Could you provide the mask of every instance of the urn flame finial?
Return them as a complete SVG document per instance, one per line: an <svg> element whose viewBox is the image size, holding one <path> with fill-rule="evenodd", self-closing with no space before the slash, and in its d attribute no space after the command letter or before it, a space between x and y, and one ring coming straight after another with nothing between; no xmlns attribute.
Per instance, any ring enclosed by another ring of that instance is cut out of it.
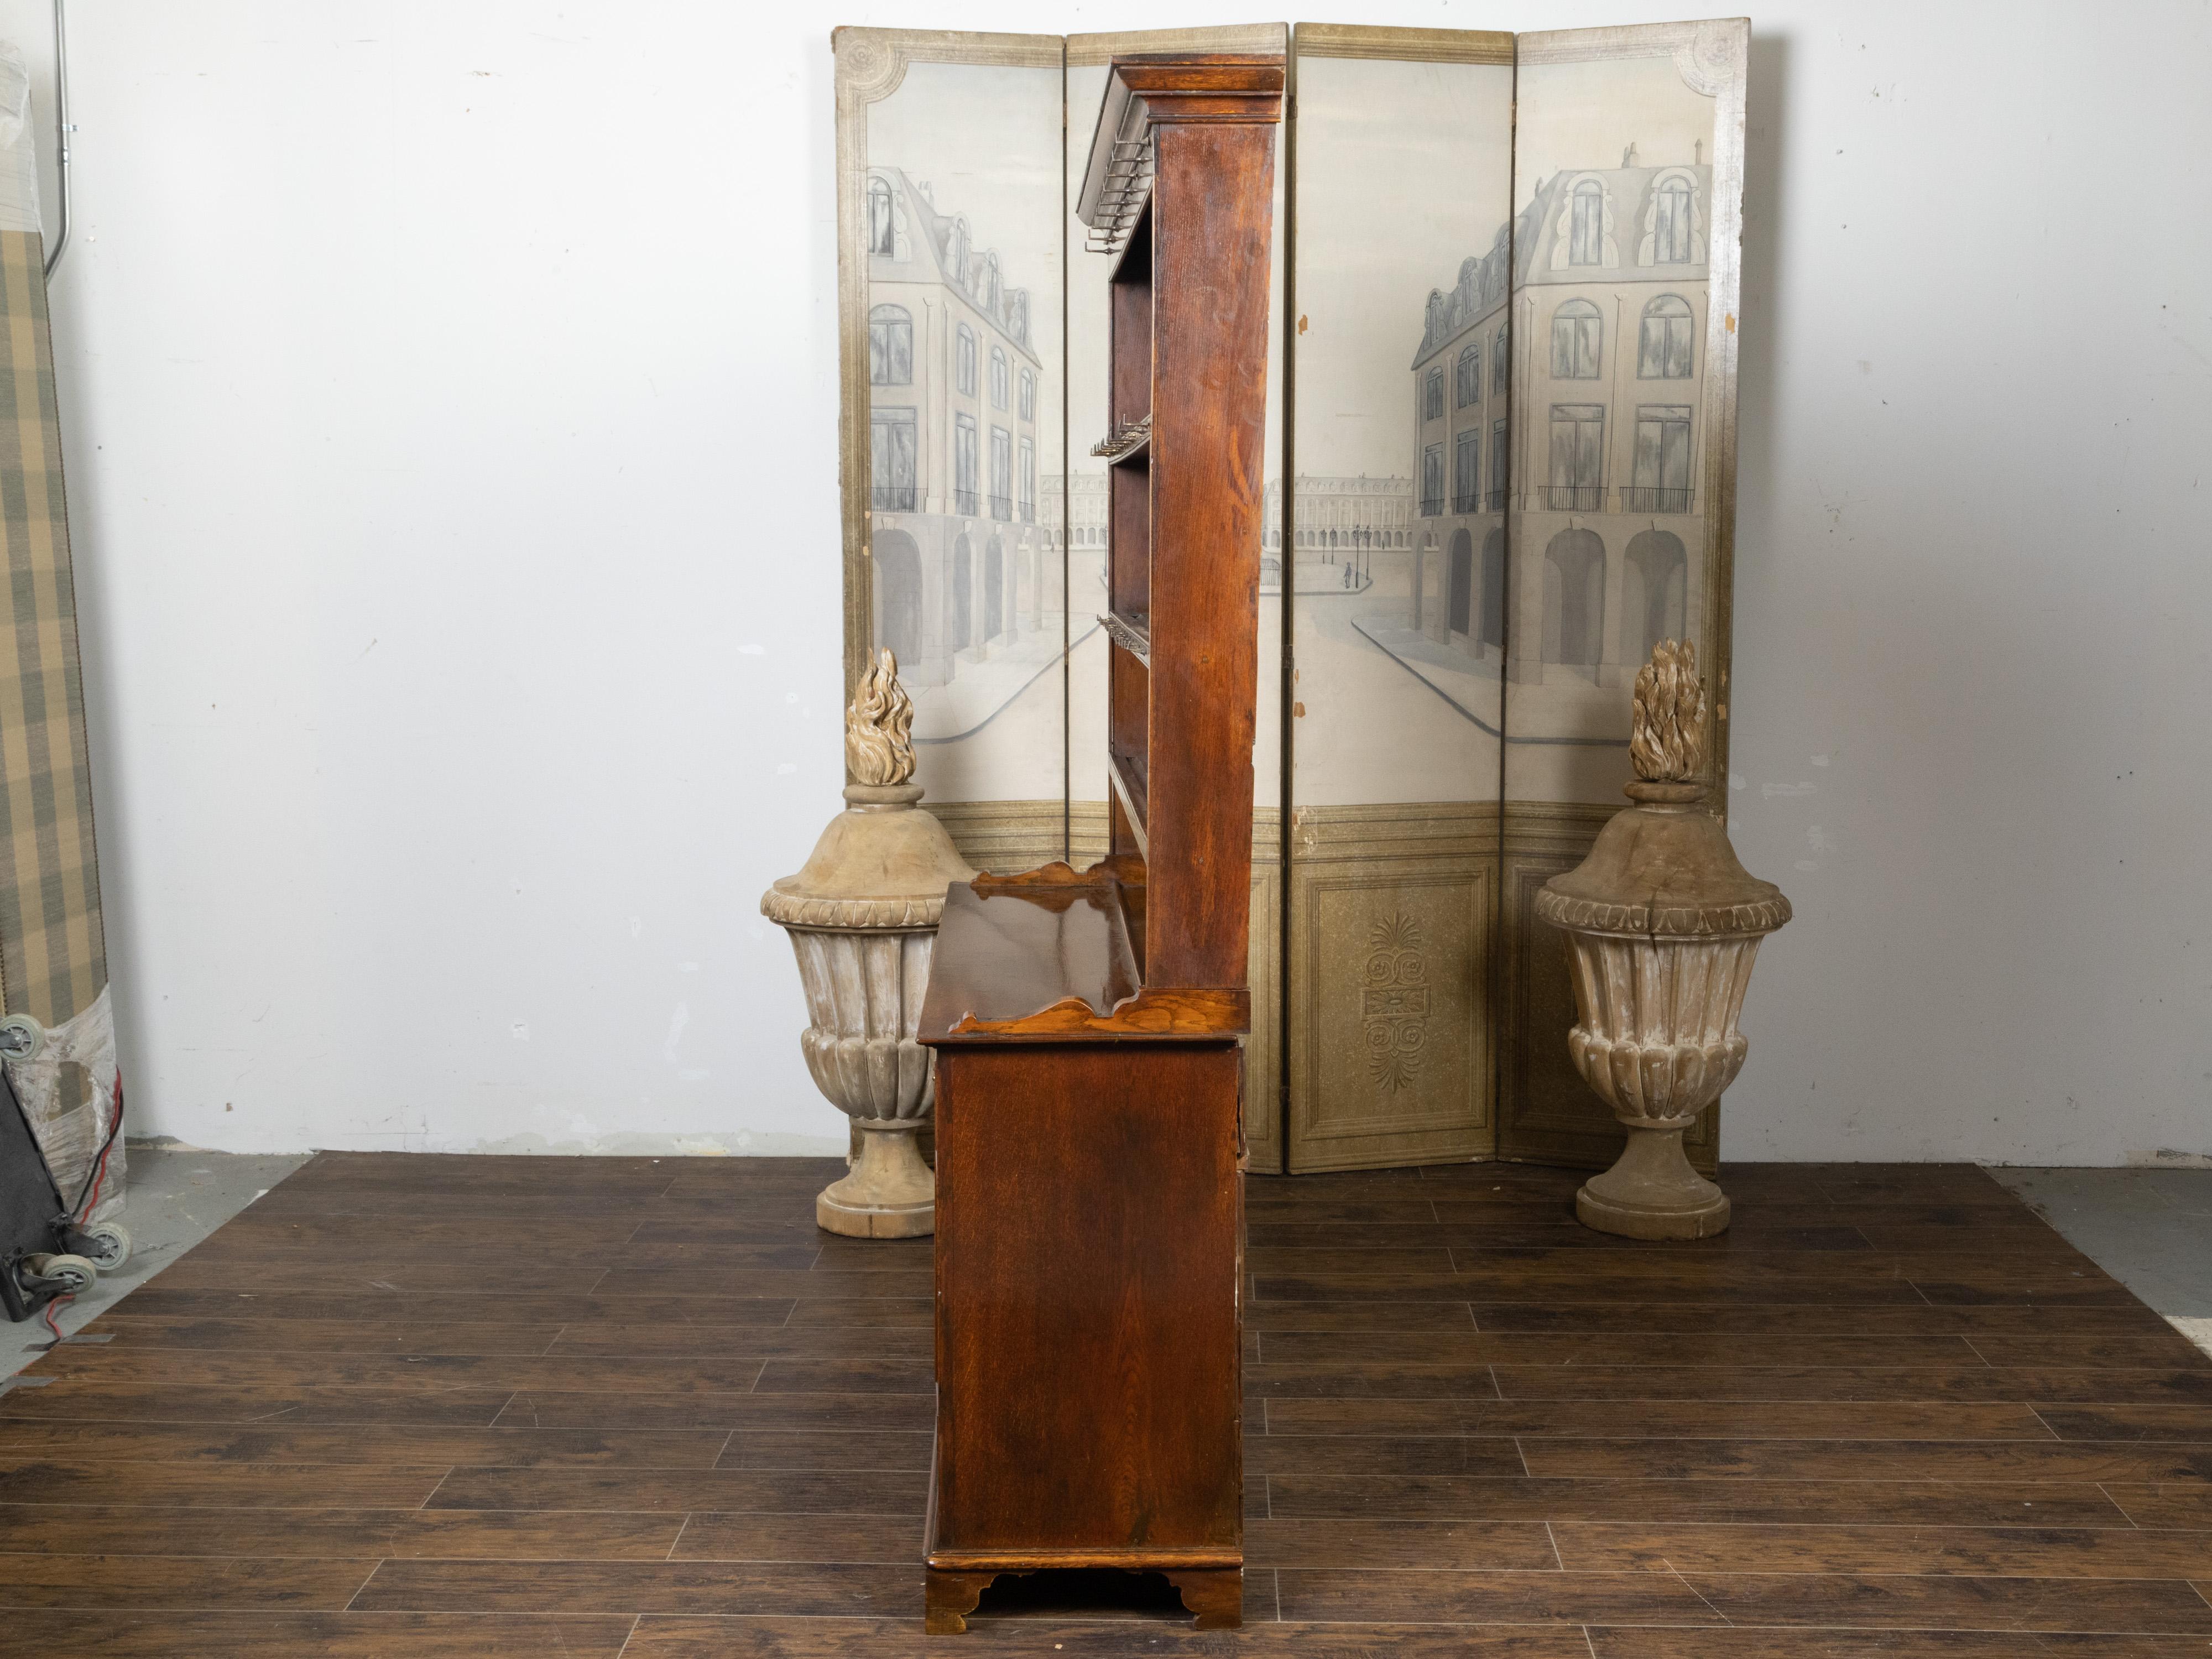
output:
<svg viewBox="0 0 2212 1659"><path fill-rule="evenodd" d="M1702 768L1706 704L1705 685L1697 673L1693 643L1663 640L1655 647L1650 661L1638 672L1634 684L1631 756L1638 778L1649 781L1680 782L1692 780Z"/></svg>
<svg viewBox="0 0 2212 1659"><path fill-rule="evenodd" d="M874 787L905 785L914 775L916 762L910 733L915 712L909 697L897 680L897 662L892 651L885 648L860 678L853 702L847 711L846 757L849 771L857 783Z"/></svg>

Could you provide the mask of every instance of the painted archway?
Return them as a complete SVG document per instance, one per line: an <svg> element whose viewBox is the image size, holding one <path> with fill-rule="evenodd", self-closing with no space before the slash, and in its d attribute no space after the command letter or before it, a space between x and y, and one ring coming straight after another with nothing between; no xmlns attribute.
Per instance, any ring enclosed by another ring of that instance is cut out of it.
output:
<svg viewBox="0 0 2212 1659"><path fill-rule="evenodd" d="M1544 662L1593 668L1601 661L1604 618L1605 552L1601 538L1586 527L1565 530L1553 537L1545 553Z"/></svg>
<svg viewBox="0 0 2212 1659"><path fill-rule="evenodd" d="M918 664L921 642L922 607L920 549L913 538L902 530L879 531L873 542L876 638L879 646L893 652L902 665Z"/></svg>
<svg viewBox="0 0 2212 1659"><path fill-rule="evenodd" d="M1472 538L1468 530L1462 528L1455 532L1451 540L1449 557L1448 610L1449 631L1465 635L1472 632L1473 611L1474 559Z"/></svg>
<svg viewBox="0 0 2212 1659"><path fill-rule="evenodd" d="M1640 664L1660 641L1683 638L1687 629L1687 560L1684 544L1671 532L1652 529L1639 533L1627 544L1624 569L1622 659Z"/></svg>

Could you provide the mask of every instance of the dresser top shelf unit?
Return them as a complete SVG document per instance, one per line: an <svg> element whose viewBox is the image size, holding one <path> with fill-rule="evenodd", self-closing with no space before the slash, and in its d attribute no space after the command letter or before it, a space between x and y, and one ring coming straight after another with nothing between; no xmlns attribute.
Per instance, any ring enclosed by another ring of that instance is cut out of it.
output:
<svg viewBox="0 0 2212 1659"><path fill-rule="evenodd" d="M1111 66L1078 206L1109 293L1110 356L1104 437L1091 449L1108 471L1109 752L1097 757L1109 808L1112 855L1085 872L1057 866L1024 877L983 880L948 903L921 1027L924 1042L1018 1037L1031 1014L1048 1030L1236 1035L1249 1028L1246 966L1273 143L1285 80L1282 58L1273 55L1160 53L1118 58Z"/></svg>

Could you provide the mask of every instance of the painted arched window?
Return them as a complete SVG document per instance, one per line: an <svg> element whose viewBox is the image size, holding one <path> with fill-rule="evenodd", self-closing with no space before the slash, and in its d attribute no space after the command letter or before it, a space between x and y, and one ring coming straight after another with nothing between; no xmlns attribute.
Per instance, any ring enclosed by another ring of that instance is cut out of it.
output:
<svg viewBox="0 0 2212 1659"><path fill-rule="evenodd" d="M1551 340L1552 375L1557 379L1599 379L1602 340L1602 318L1596 307L1587 300L1571 299L1562 304L1553 318Z"/></svg>
<svg viewBox="0 0 2212 1659"><path fill-rule="evenodd" d="M1687 263L1692 258L1692 191L1690 179L1676 174L1662 180L1656 195L1654 224L1654 259L1659 263Z"/></svg>
<svg viewBox="0 0 2212 1659"><path fill-rule="evenodd" d="M956 343L956 383L957 391L964 396L976 395L978 375L976 337L968 325L963 323L957 326Z"/></svg>
<svg viewBox="0 0 2212 1659"><path fill-rule="evenodd" d="M1692 312L1688 303L1678 295L1662 295L1646 304L1640 324L1638 372L1640 379L1687 379L1692 373Z"/></svg>
<svg viewBox="0 0 2212 1659"><path fill-rule="evenodd" d="M991 401L994 407L1002 410L1008 408L1010 392L1010 362L1003 349L994 344L990 350L990 380Z"/></svg>
<svg viewBox="0 0 2212 1659"><path fill-rule="evenodd" d="M1603 264L1604 226L1604 192L1601 185L1596 179L1584 179L1575 185L1571 198L1569 264L1576 265L1596 265Z"/></svg>
<svg viewBox="0 0 2212 1659"><path fill-rule="evenodd" d="M1455 378L1455 406L1464 408L1479 402L1481 395L1480 367L1480 348L1478 343L1470 342L1461 349L1456 361Z"/></svg>
<svg viewBox="0 0 2212 1659"><path fill-rule="evenodd" d="M1019 416L1024 421L1033 421L1036 416L1036 377L1030 370L1024 368L1019 376Z"/></svg>
<svg viewBox="0 0 2212 1659"><path fill-rule="evenodd" d="M896 250L892 193L888 182L881 178L871 179L868 189L868 228L869 252L873 255L893 256Z"/></svg>
<svg viewBox="0 0 2212 1659"><path fill-rule="evenodd" d="M869 314L869 357L872 385L905 386L913 384L913 324L908 310L895 304L873 307Z"/></svg>
<svg viewBox="0 0 2212 1659"><path fill-rule="evenodd" d="M1492 387L1494 394L1503 395L1507 390L1510 370L1508 353L1509 325L1502 322L1493 337L1492 358Z"/></svg>

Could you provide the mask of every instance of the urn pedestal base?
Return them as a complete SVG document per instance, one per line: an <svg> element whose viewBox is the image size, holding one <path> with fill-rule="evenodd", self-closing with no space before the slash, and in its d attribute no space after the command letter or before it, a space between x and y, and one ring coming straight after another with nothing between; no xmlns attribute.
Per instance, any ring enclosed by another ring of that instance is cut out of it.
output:
<svg viewBox="0 0 2212 1659"><path fill-rule="evenodd" d="M924 1121L857 1119L854 1126L860 1131L860 1152L850 1172L817 1195L817 1221L821 1229L846 1237L882 1238L927 1237L934 1231L934 1178L916 1143Z"/></svg>
<svg viewBox="0 0 2212 1659"><path fill-rule="evenodd" d="M1630 1125L1628 1143L1613 1168L1587 1182L1576 1196L1577 1218L1586 1226L1617 1236L1648 1241L1688 1240L1715 1236L1725 1231L1730 1220L1731 1201L1717 1186L1697 1174L1688 1163L1680 1141L1688 1121L1662 1126Z"/></svg>

